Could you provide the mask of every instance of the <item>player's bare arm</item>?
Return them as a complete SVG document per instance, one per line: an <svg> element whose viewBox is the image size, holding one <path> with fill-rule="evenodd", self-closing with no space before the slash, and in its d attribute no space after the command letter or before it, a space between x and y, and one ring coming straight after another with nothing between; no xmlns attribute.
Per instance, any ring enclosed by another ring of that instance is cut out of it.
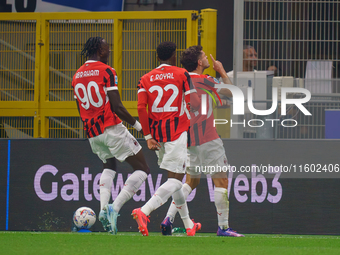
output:
<svg viewBox="0 0 340 255"><path fill-rule="evenodd" d="M80 111L79 104L78 100L74 100L76 101L77 109L80 117Z"/></svg>
<svg viewBox="0 0 340 255"><path fill-rule="evenodd" d="M222 78L224 83L228 84L232 84L232 83L229 78L224 68L222 63L219 61L214 59L214 58L211 53L210 56L210 57L213 63L213 69L217 72L219 73Z"/></svg>
<svg viewBox="0 0 340 255"><path fill-rule="evenodd" d="M121 101L119 92L117 91L119 90L111 90L113 91L108 91L107 95L108 95L112 110L114 111L121 120L125 121L134 127L139 131L141 131L141 126L138 130L138 127L135 127L135 124L139 123L135 120L137 119L133 118L124 106Z"/></svg>
<svg viewBox="0 0 340 255"><path fill-rule="evenodd" d="M213 69L220 74L220 75L222 79L225 84L232 84L232 83L227 74L223 66L223 64L219 61L214 59L214 58L211 53L210 56L210 57L213 63ZM228 97L232 97L232 94L230 90L225 88L222 88L218 93Z"/></svg>

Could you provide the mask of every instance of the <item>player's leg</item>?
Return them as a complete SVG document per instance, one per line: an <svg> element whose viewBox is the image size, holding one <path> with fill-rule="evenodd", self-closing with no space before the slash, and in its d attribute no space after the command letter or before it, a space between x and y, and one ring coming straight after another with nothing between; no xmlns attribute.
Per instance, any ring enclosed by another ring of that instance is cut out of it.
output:
<svg viewBox="0 0 340 255"><path fill-rule="evenodd" d="M114 178L116 173L114 169L116 169L116 159L114 158L108 158L110 159L106 159L106 163L103 163L103 171L100 178L100 207L102 211L109 202L111 197L111 190Z"/></svg>
<svg viewBox="0 0 340 255"><path fill-rule="evenodd" d="M174 197L175 202L179 207L179 211L186 227L195 230L198 225L193 223L189 218L187 206L181 189L182 187L182 180L185 172L187 153L186 155L187 133L183 132L181 136L175 141L163 143L158 154L159 158L160 168L168 171L168 180L159 187L155 192L155 193L143 207L133 210L133 215L136 220L143 235L149 235L146 226L147 222L146 217L150 215L150 213L165 203L172 194Z"/></svg>
<svg viewBox="0 0 340 255"><path fill-rule="evenodd" d="M125 203L132 198L134 194L138 191L140 187L147 177L147 176L150 172L150 171L144 157L142 150L140 150L137 154L129 157L125 159L126 162L130 164L134 171L129 177L126 181L123 188L118 195L113 203L113 207L116 212L119 212L124 203Z"/></svg>
<svg viewBox="0 0 340 255"><path fill-rule="evenodd" d="M228 189L228 181L226 173L221 172L223 173L215 173L212 177L213 182L215 186L214 193L215 202L215 206L217 211L218 222L218 226L222 229L226 229L229 228L229 221L228 223L229 215L229 207L228 192L227 187Z"/></svg>
<svg viewBox="0 0 340 255"><path fill-rule="evenodd" d="M198 146L200 151L200 155L203 159L203 165L209 167L205 174L210 174L212 178L215 188L214 192L215 204L217 212L218 218L218 224L221 229L228 228L229 206L228 196L227 192L228 184L227 171L228 162L223 145L222 139L216 139Z"/></svg>
<svg viewBox="0 0 340 255"><path fill-rule="evenodd" d="M200 158L198 154L198 150L195 145L194 147L191 147L187 148L187 155L186 174L187 172L186 179L186 183L182 185L182 190L185 200L186 200L188 196L192 191L192 190L196 188L199 183L200 179L200 172L196 172L195 169L195 165L201 165L201 163ZM174 200L173 199L170 205L166 216L162 222L161 225L161 230L163 235L171 235L172 233L172 226L174 222L175 217L178 211L175 204Z"/></svg>
<svg viewBox="0 0 340 255"><path fill-rule="evenodd" d="M184 176L184 174L182 174L181 177L181 179L176 179L181 182L179 183L181 184L179 189L175 191L172 195L173 200L175 204L175 206L180 215L184 225L186 229L190 229L194 227L194 224L190 218L185 196L184 196L182 187L183 187L181 180ZM174 176L179 175L171 172L168 172L168 178L177 178Z"/></svg>
<svg viewBox="0 0 340 255"><path fill-rule="evenodd" d="M164 157L161 167L163 166L164 169L170 169L170 166L169 162L173 162L175 158L185 161L182 168L179 164L174 170L167 172L169 173L168 177L170 178L177 175L175 173L183 173L186 168L188 158L187 147L186 149L187 141L186 131L181 136L174 144L170 143L166 148L167 152ZM180 189L173 193L172 197L176 207L177 211L179 212L188 235L195 235L196 230L200 229L200 224L196 224L190 219L186 199L184 196L182 188L182 184ZM182 162L184 161L180 161L178 162Z"/></svg>
<svg viewBox="0 0 340 255"><path fill-rule="evenodd" d="M159 187L155 192L153 196L149 199L145 205L140 208L134 209L132 212L133 217L137 222L139 230L144 236L148 236L147 223L149 222L148 218L151 212L155 210L165 203L172 194L181 189L183 183L179 179L183 178L184 174L181 176L168 176L168 180Z"/></svg>
<svg viewBox="0 0 340 255"><path fill-rule="evenodd" d="M175 174L169 171L168 172L168 177L167 181L162 184L155 192L155 193L141 209L141 210L144 214L148 216L151 212L155 210L165 203L166 203L170 196L182 188L182 184L181 179L183 179L184 174Z"/></svg>
<svg viewBox="0 0 340 255"><path fill-rule="evenodd" d="M106 209L105 209L109 202L111 197L111 189L112 185L116 172L115 173L116 163L115 158L111 154L110 150L108 148L105 144L105 134L100 135L95 137L89 138L89 142L92 150L103 162L103 171L100 178L100 208L99 219L103 225L103 227L106 231L110 231L110 224L107 217L107 213Z"/></svg>
<svg viewBox="0 0 340 255"><path fill-rule="evenodd" d="M186 174L186 181L182 186L182 190L184 197L185 201L192 191L193 190L197 187L200 182L200 174L198 175L191 176L190 174ZM174 199L170 205L167 213L166 218L169 217L170 222L173 223L176 215L178 211L175 205Z"/></svg>
<svg viewBox="0 0 340 255"><path fill-rule="evenodd" d="M141 217L144 221L138 224L145 231L147 231L145 225L141 225L145 223L145 221L145 217L149 216L151 212L155 210L165 203L166 203L170 196L173 196L174 201L177 209L180 214L184 224L185 228L194 233L190 235L194 235L196 231L200 229L200 223L195 223L190 219L188 209L182 190L182 184L181 179L183 178L184 174L175 173L168 171L168 180L159 187L155 192L155 193L145 205L139 209L135 209L133 212L134 217ZM140 229L142 233L144 232Z"/></svg>
<svg viewBox="0 0 340 255"><path fill-rule="evenodd" d="M228 189L227 191L228 185L228 181L227 177L225 173L217 173L212 176L213 181L215 186L214 194L216 210L217 210L218 220L218 227L217 236L222 236L243 237L244 235L238 233L229 227L229 221L228 223L229 215L229 210Z"/></svg>
<svg viewBox="0 0 340 255"><path fill-rule="evenodd" d="M141 150L135 155L127 157L129 158L124 159L133 167L134 171L125 182L123 188L115 199L113 203L107 206L108 216L109 222L110 220L111 231L113 234L117 233L117 220L118 214L122 206L133 197L133 195L137 192L149 173L149 169L147 165L143 155L142 150Z"/></svg>
<svg viewBox="0 0 340 255"><path fill-rule="evenodd" d="M142 152L140 144L137 141L129 132L125 126L121 124L119 124L112 127L105 129L105 142L112 156L114 156L120 161L127 161L132 167L134 171L126 181L123 188L115 199L112 204L108 204L106 209L108 214L108 219L110 223L111 231L114 235L117 231L116 225L118 214L121 208L138 190L147 177L149 173L149 169L146 162Z"/></svg>
<svg viewBox="0 0 340 255"><path fill-rule="evenodd" d="M218 227L217 236L232 236L239 237L244 236L229 228L229 211L228 188L228 177L227 179L228 162L223 145L222 139L216 139L209 142L204 146L204 150L207 154L205 158L206 162L205 161L206 165L216 166L215 171L210 173L215 187L214 192L215 206L217 211L218 219Z"/></svg>
<svg viewBox="0 0 340 255"><path fill-rule="evenodd" d="M114 211L118 213L125 202L126 203L136 193L149 174L149 169L148 167L141 149L143 149L134 137L133 137L124 125L119 124L105 130L106 137L106 143L112 155L113 155L121 162L125 161L131 165L134 171L126 181L123 188L115 199L112 205Z"/></svg>
<svg viewBox="0 0 340 255"><path fill-rule="evenodd" d="M111 190L114 178L116 173L113 169L116 169L116 159L114 158L108 158L104 164L103 162L103 171L100 178L100 210L99 217L98 217L106 231L110 231L110 224L107 217L107 212L105 208L108 204L110 200L111 196Z"/></svg>
<svg viewBox="0 0 340 255"><path fill-rule="evenodd" d="M161 225L162 234L165 235L171 235L172 230L172 226L174 222L175 217L178 211L177 207L176 207L174 199L173 199L170 205L167 213L166 216L162 222ZM185 201L189 195L198 185L200 181L200 174L191 176L190 174L186 174L186 181L182 186L182 190Z"/></svg>
<svg viewBox="0 0 340 255"><path fill-rule="evenodd" d="M161 185L155 192L155 193L141 209L142 213L148 216L151 212L155 210L159 207L166 202L171 195L182 187L181 181L184 175L185 168L186 164L186 146L184 138L185 138L186 132L185 132L176 140L171 142L161 143L161 147L157 154L159 160L158 161L161 169L167 170L168 174L168 178L166 182ZM185 152L185 154L182 153Z"/></svg>

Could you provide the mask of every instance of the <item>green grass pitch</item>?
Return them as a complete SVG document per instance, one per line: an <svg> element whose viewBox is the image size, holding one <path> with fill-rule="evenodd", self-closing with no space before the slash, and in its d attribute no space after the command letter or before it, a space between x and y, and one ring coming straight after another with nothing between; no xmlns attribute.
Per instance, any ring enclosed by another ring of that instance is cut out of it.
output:
<svg viewBox="0 0 340 255"><path fill-rule="evenodd" d="M111 235L107 233L82 233L60 232L8 232L4 231L0 233L0 254L103 254L107 255L112 254L126 254L130 255L149 254L184 254L188 255L195 254L208 254L210 255L221 254L227 255L259 254L263 255L268 254L274 255L283 254L295 255L293 254L340 254L340 236L294 235L278 235L248 234L245 238L223 237L218 237L214 234L210 233L197 233L195 237L188 237L183 234L175 234L172 236L163 236L159 233L150 233L150 236L144 237L139 233L126 232L115 235Z"/></svg>

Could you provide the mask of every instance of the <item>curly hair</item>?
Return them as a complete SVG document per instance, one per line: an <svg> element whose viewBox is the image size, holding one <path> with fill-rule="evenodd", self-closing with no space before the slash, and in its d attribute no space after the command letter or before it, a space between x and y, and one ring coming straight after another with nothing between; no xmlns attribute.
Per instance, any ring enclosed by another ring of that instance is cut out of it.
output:
<svg viewBox="0 0 340 255"><path fill-rule="evenodd" d="M171 57L176 50L177 47L175 43L168 41L160 43L157 47L157 55L160 60L165 61L171 58Z"/></svg>
<svg viewBox="0 0 340 255"><path fill-rule="evenodd" d="M182 52L180 59L180 61L183 66L188 72L192 72L193 71L197 68L198 64L198 61L202 53L202 49L203 49L201 45L195 45L197 46L192 46Z"/></svg>
<svg viewBox="0 0 340 255"><path fill-rule="evenodd" d="M97 53L98 50L100 49L102 41L105 40L101 37L90 37L85 44L80 54L86 58L90 57Z"/></svg>

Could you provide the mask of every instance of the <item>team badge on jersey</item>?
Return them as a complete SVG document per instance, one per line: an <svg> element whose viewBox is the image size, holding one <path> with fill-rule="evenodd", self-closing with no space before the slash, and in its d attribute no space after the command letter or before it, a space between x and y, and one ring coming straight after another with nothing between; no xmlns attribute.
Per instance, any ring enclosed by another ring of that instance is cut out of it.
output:
<svg viewBox="0 0 340 255"><path fill-rule="evenodd" d="M220 83L219 80L218 80L214 77L213 79L215 83L219 84Z"/></svg>
<svg viewBox="0 0 340 255"><path fill-rule="evenodd" d="M135 146L139 146L138 145L137 139L136 141L134 138L131 138L132 141Z"/></svg>

